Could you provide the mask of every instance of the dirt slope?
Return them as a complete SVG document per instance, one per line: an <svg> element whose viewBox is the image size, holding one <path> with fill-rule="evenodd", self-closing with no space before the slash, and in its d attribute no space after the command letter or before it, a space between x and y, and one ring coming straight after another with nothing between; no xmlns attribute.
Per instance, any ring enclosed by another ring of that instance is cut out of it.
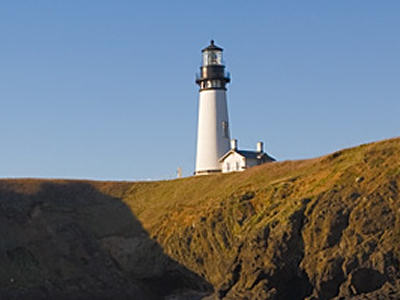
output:
<svg viewBox="0 0 400 300"><path fill-rule="evenodd" d="M340 151L317 159L266 164L241 173L208 176L158 182L113 182L22 180L0 180L0 294L20 298L35 294L43 298L52 296L89 295L100 298L105 295L120 295L142 299L266 299L400 299L400 138Z"/></svg>

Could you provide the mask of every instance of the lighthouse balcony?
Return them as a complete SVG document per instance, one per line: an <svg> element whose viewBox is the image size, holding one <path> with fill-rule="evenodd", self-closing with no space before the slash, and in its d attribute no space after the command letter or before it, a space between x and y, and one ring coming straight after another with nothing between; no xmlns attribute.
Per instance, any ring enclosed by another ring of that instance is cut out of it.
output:
<svg viewBox="0 0 400 300"><path fill-rule="evenodd" d="M222 70L222 72L209 72L211 71L205 72L202 69L202 72L198 73L196 73L196 83L200 85L201 85L201 82L211 81L219 81L224 84L227 83L229 83L231 79L230 73L226 71Z"/></svg>

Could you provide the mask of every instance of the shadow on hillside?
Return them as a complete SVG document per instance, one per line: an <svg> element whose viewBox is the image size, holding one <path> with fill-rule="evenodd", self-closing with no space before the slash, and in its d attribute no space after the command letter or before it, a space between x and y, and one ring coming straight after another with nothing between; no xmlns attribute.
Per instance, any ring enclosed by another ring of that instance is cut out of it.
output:
<svg viewBox="0 0 400 300"><path fill-rule="evenodd" d="M212 286L206 281L166 255L158 244L150 238L130 209L120 199L111 197L100 192L92 184L81 182L38 182L40 189L34 194L17 193L4 182L0 183L0 296L9 299L143 299L163 299L169 296L174 299L198 299L212 292ZM186 298L170 296L186 294Z"/></svg>

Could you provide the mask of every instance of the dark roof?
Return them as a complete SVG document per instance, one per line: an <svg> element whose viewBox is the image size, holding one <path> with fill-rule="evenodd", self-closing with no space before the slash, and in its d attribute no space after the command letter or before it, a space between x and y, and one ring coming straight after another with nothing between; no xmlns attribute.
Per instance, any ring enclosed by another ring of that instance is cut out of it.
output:
<svg viewBox="0 0 400 300"><path fill-rule="evenodd" d="M256 151L244 150L234 150L232 149L230 150L220 158L220 161L224 160L230 153L235 152L249 159L263 159L263 161L276 161L276 159L268 155L267 153L263 152L261 153Z"/></svg>
<svg viewBox="0 0 400 300"><path fill-rule="evenodd" d="M214 40L211 40L210 45L207 47L203 49L202 48L202 52L208 51L210 50L214 50L223 51L223 49L219 47L214 44Z"/></svg>
<svg viewBox="0 0 400 300"><path fill-rule="evenodd" d="M259 159L263 157L264 155L267 161L275 161L275 159L267 154L268 153L260 153L255 151L241 150L236 150L236 152L247 158L254 159Z"/></svg>
<svg viewBox="0 0 400 300"><path fill-rule="evenodd" d="M259 152L246 150L236 150L236 152L247 158L252 158L257 159L260 154Z"/></svg>

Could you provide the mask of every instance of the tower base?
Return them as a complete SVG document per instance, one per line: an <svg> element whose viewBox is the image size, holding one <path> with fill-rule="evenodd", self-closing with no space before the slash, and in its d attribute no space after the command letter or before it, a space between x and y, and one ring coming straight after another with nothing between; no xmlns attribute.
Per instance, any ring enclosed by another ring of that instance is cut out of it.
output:
<svg viewBox="0 0 400 300"><path fill-rule="evenodd" d="M207 175L220 173L223 171L219 169L214 169L216 170L203 170L194 172L195 177L196 176L201 175Z"/></svg>

